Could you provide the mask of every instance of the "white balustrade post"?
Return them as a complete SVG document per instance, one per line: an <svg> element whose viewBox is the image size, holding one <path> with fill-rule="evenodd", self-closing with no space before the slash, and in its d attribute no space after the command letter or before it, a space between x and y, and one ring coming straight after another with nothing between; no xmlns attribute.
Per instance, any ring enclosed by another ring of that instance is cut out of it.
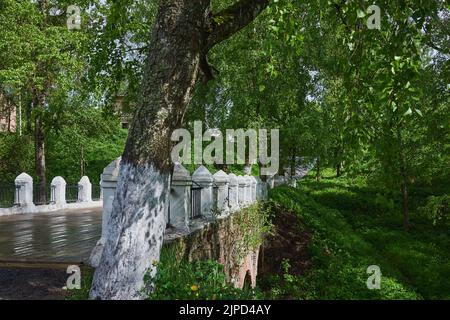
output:
<svg viewBox="0 0 450 320"><path fill-rule="evenodd" d="M189 220L191 208L191 191L192 181L189 172L180 164L176 164L174 167L174 171L172 177L170 197L169 203L170 209L170 215L169 222L171 226L180 230L188 232L189 230Z"/></svg>
<svg viewBox="0 0 450 320"><path fill-rule="evenodd" d="M242 176L238 176L237 181L238 179L238 199L240 208L242 208L246 206L246 179Z"/></svg>
<svg viewBox="0 0 450 320"><path fill-rule="evenodd" d="M101 178L101 189L103 193L103 201L102 224L102 228L101 237L92 251L89 261L90 265L95 268L98 267L101 257L108 232L108 225L111 214L112 213L113 203L117 186L117 182L119 174L121 158L117 158L106 167L103 171Z"/></svg>
<svg viewBox="0 0 450 320"><path fill-rule="evenodd" d="M262 184L263 183L260 177L255 177L256 183L256 199L259 200L263 199L263 195Z"/></svg>
<svg viewBox="0 0 450 320"><path fill-rule="evenodd" d="M219 211L220 215L228 215L230 210L229 209L229 177L224 171L220 170L213 176L214 182L217 187L217 200L216 198L217 210Z"/></svg>
<svg viewBox="0 0 450 320"><path fill-rule="evenodd" d="M273 189L275 186L275 180L274 176L271 176L267 177L267 180L268 188Z"/></svg>
<svg viewBox="0 0 450 320"><path fill-rule="evenodd" d="M102 240L106 239L108 222L111 214L117 186L117 182L120 168L120 164L121 158L117 158L106 167L103 171L101 178L101 188L103 191L103 202L102 225Z"/></svg>
<svg viewBox="0 0 450 320"><path fill-rule="evenodd" d="M239 190L238 179L236 175L234 174L229 174L229 207L232 212L237 211L239 208L239 202L238 198Z"/></svg>
<svg viewBox="0 0 450 320"><path fill-rule="evenodd" d="M21 173L15 180L16 192L16 201L19 205L21 207L30 207L30 208L35 206L33 202L33 180L31 176L25 173Z"/></svg>
<svg viewBox="0 0 450 320"><path fill-rule="evenodd" d="M201 212L204 217L209 218L213 218L213 176L206 167L202 165L193 173L192 178L193 183L201 187Z"/></svg>
<svg viewBox="0 0 450 320"><path fill-rule="evenodd" d="M100 178L100 184L99 182L100 188L100 201L104 200L103 199L103 190L102 185L102 181Z"/></svg>
<svg viewBox="0 0 450 320"><path fill-rule="evenodd" d="M245 176L245 183L246 181L245 188L245 202L248 206L249 205L252 203L252 181L251 176Z"/></svg>
<svg viewBox="0 0 450 320"><path fill-rule="evenodd" d="M262 197L263 199L267 199L268 197L268 190L269 186L267 182L262 182Z"/></svg>
<svg viewBox="0 0 450 320"><path fill-rule="evenodd" d="M62 206L66 205L66 182L63 177L58 176L54 178L53 179L51 183L51 203L54 205L63 207Z"/></svg>
<svg viewBox="0 0 450 320"><path fill-rule="evenodd" d="M254 176L250 176L251 182L251 202L254 203L257 201L257 181L255 177Z"/></svg>
<svg viewBox="0 0 450 320"><path fill-rule="evenodd" d="M87 176L83 176L80 180L78 184L78 201L81 202L92 202L92 184L91 184L89 179Z"/></svg>

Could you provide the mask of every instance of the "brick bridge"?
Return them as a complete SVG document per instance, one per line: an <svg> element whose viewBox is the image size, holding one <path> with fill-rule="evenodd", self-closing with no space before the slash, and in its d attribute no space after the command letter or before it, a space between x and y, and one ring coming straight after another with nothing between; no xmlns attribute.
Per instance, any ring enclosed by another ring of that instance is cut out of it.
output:
<svg viewBox="0 0 450 320"><path fill-rule="evenodd" d="M238 253L236 249L236 241L243 236L239 234L241 229L236 221L244 210L266 197L268 187L273 187L275 182L270 178L268 184L252 176L238 176L220 171L213 175L202 165L190 176L189 172L178 164L173 172L170 200L167 213L168 228L165 235L165 245L177 245L185 257L191 260L208 258L217 260L224 265L227 278L237 287L243 287L246 282L255 287L258 265L259 248L249 248L243 252ZM112 206L120 164L120 157L107 166L102 175L103 208L98 206L77 209L73 207L49 212L33 211L35 213L0 216L0 263L9 261L22 262L58 262L70 264L87 263L95 267L98 263L106 234L106 226Z"/></svg>

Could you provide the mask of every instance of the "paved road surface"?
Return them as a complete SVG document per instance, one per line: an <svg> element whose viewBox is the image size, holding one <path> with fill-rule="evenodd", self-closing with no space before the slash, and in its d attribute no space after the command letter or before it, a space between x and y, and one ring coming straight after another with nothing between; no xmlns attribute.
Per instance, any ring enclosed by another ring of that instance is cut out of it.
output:
<svg viewBox="0 0 450 320"><path fill-rule="evenodd" d="M0 261L35 261L58 262L86 262L89 257L91 251L100 237L101 233L101 208L96 209L66 210L49 213L0 217Z"/></svg>

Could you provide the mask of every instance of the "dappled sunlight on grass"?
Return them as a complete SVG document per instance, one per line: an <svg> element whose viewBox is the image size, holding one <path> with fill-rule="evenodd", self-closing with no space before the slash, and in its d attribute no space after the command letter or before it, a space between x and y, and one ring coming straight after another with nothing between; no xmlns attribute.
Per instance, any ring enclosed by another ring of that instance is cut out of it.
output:
<svg viewBox="0 0 450 320"><path fill-rule="evenodd" d="M310 249L314 262L314 268L298 282L295 288L298 298L341 299L450 299L450 282L447 277L450 273L450 240L448 228L434 227L429 220L423 219L412 212L411 217L413 228L409 233L403 232L400 206L388 194L359 180L358 182L345 178L326 177L320 181L316 181L309 177L299 183L296 189L284 186L271 191L271 198L275 203L295 213L313 233L313 242ZM366 270L369 265L379 265L383 274L381 290L368 290L366 286L367 275ZM414 199L418 203L423 203L425 199Z"/></svg>

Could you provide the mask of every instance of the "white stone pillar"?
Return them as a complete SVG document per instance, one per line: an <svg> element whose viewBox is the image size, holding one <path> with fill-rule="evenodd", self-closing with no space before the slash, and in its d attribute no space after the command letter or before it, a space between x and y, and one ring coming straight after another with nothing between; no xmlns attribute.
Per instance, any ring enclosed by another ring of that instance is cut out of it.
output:
<svg viewBox="0 0 450 320"><path fill-rule="evenodd" d="M245 176L245 183L246 181L245 188L245 202L248 206L249 205L252 203L252 181L251 176Z"/></svg>
<svg viewBox="0 0 450 320"><path fill-rule="evenodd" d="M261 200L263 198L262 189L262 179L261 181L260 177L255 177L256 183L256 198L257 200Z"/></svg>
<svg viewBox="0 0 450 320"><path fill-rule="evenodd" d="M251 182L251 202L254 203L257 201L257 181L255 177L254 176L250 176Z"/></svg>
<svg viewBox="0 0 450 320"><path fill-rule="evenodd" d="M269 188L272 189L275 187L275 180L274 176L271 176L267 177L267 183Z"/></svg>
<svg viewBox="0 0 450 320"><path fill-rule="evenodd" d="M174 167L174 171L172 177L170 197L169 203L170 209L170 222L169 220L171 226L180 230L188 232L189 230L189 220L191 208L191 191L192 181L189 172L180 164L176 164Z"/></svg>
<svg viewBox="0 0 450 320"><path fill-rule="evenodd" d="M117 182L120 168L120 164L121 158L117 158L117 159L110 163L103 171L101 178L101 186L103 193L103 201L102 224L102 228L101 239L97 243L91 253L89 260L89 264L94 268L98 267L103 251L103 247L107 237L108 231L108 222L110 218L112 211L113 203L117 186Z"/></svg>
<svg viewBox="0 0 450 320"><path fill-rule="evenodd" d="M51 203L54 205L58 206L62 206L66 205L66 182L62 177L58 176L52 180L51 185Z"/></svg>
<svg viewBox="0 0 450 320"><path fill-rule="evenodd" d="M120 164L121 158L117 158L117 159L110 163L103 171L101 178L101 187L103 191L103 203L102 226L102 240L106 239L108 221L110 217L112 210L113 203L117 186L117 182L120 168Z"/></svg>
<svg viewBox="0 0 450 320"><path fill-rule="evenodd" d="M213 218L213 176L206 167L202 165L193 173L192 178L192 182L202 188L201 191L201 212L204 217L209 218Z"/></svg>
<svg viewBox="0 0 450 320"><path fill-rule="evenodd" d="M21 173L15 180L16 192L15 196L16 198L16 203L17 203L22 207L33 207L35 206L33 202L33 180L31 176L25 173Z"/></svg>
<svg viewBox="0 0 450 320"><path fill-rule="evenodd" d="M269 187L267 182L262 182L262 197L263 199L267 199L268 197L268 189Z"/></svg>
<svg viewBox="0 0 450 320"><path fill-rule="evenodd" d="M220 213L220 215L228 215L230 211L229 208L229 177L224 171L220 170L213 176L214 182L218 189L217 190L217 197L216 201L217 205L217 209Z"/></svg>
<svg viewBox="0 0 450 320"><path fill-rule="evenodd" d="M238 196L239 190L238 179L236 175L232 173L228 175L229 179L229 207L232 212L239 210L239 200Z"/></svg>
<svg viewBox="0 0 450 320"><path fill-rule="evenodd" d="M242 176L238 176L238 199L240 208L242 208L246 206L246 179Z"/></svg>
<svg viewBox="0 0 450 320"><path fill-rule="evenodd" d="M91 184L89 179L87 176L83 176L80 180L78 184L78 201L81 202L92 202L92 184Z"/></svg>
<svg viewBox="0 0 450 320"><path fill-rule="evenodd" d="M103 193L102 182L100 178L100 184L99 182L100 186L100 201L103 200Z"/></svg>

